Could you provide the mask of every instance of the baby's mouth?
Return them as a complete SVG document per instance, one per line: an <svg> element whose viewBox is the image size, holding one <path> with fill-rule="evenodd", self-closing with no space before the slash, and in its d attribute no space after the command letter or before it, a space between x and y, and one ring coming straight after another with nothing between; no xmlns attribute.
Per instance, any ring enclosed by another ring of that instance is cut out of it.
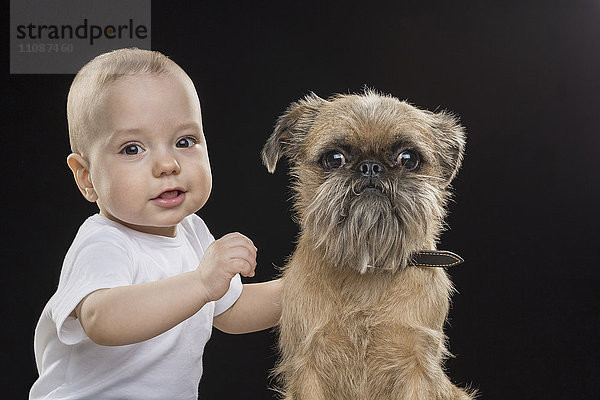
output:
<svg viewBox="0 0 600 400"><path fill-rule="evenodd" d="M174 189L170 190L167 190L163 192L153 199L161 199L166 200L173 199L177 197L183 193L185 193L185 191L178 189Z"/></svg>
<svg viewBox="0 0 600 400"><path fill-rule="evenodd" d="M160 205L158 206L169 208L178 206L183 203L186 197L186 191L180 188L170 188L160 193L157 197L156 197L151 200L154 204Z"/></svg>
<svg viewBox="0 0 600 400"><path fill-rule="evenodd" d="M166 191L160 194L157 198L166 199L171 199L176 197L182 192L178 190L172 190L170 191Z"/></svg>

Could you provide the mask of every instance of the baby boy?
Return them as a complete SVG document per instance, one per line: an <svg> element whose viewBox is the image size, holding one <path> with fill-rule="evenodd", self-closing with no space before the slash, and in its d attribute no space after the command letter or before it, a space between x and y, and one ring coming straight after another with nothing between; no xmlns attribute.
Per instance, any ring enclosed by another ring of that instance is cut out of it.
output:
<svg viewBox="0 0 600 400"><path fill-rule="evenodd" d="M242 284L240 276L253 277L256 264L256 249L251 240L239 233L231 233L215 240L202 220L195 214L206 202L211 191L212 181L206 142L203 133L199 100L192 81L178 65L158 52L135 49L122 49L98 56L81 69L71 85L67 103L67 114L72 152L66 161L84 198L97 204L99 211L82 224L65 258L57 291L45 307L36 329L35 352L39 375L30 392L30 399L196 399L202 370L202 355L213 326L227 333L253 332L275 326L280 316L280 284L278 280L257 284Z"/></svg>

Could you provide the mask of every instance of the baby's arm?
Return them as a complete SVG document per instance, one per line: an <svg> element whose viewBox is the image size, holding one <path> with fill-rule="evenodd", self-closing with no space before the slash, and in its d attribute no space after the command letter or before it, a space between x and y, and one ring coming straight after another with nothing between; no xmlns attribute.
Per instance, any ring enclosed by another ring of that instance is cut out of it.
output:
<svg viewBox="0 0 600 400"><path fill-rule="evenodd" d="M234 305L222 314L214 318L213 325L220 330L229 333L237 334L253 332L269 328L275 326L279 320L281 313L281 279L255 284L247 284L243 285L243 290L240 297Z"/></svg>
<svg viewBox="0 0 600 400"><path fill-rule="evenodd" d="M245 276L253 277L256 264L256 249L250 239L238 233L231 233L210 244L197 269L193 271L157 281L99 290L90 294L79 303L74 312L88 336L93 341L98 344L111 346L137 343L160 335L193 315L208 302L218 300L227 292L232 278L239 273Z"/></svg>

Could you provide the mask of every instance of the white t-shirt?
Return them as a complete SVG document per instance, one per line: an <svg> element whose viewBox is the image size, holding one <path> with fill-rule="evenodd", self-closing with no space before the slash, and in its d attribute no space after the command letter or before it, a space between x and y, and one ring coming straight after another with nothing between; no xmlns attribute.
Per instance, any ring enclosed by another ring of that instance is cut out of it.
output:
<svg viewBox="0 0 600 400"><path fill-rule="evenodd" d="M205 344L211 336L213 317L223 313L236 302L243 288L239 275L232 279L229 290L221 300L208 303L193 316L166 332L152 339L131 345L110 347L97 345L88 338L78 320L69 316L79 302L87 295L95 290L154 281L196 269L205 250L214 239L203 221L193 213L179 224L175 238L146 234L130 229L97 214L87 219L80 228L65 258L57 290L44 309L35 331L35 354L39 377L30 390L30 399L93 399L188 400L197 399L199 382L202 374L202 357Z"/></svg>

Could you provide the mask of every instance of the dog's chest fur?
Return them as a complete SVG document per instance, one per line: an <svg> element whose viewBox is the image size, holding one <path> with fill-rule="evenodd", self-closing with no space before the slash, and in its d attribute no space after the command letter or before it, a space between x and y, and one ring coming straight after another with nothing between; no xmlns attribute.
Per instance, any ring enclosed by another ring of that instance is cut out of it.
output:
<svg viewBox="0 0 600 400"><path fill-rule="evenodd" d="M390 394L375 392L398 386L395 381L401 376L397 371L407 370L403 364L411 362L416 347L427 353L445 352L442 329L447 314L451 284L444 270L408 267L394 273L387 271L360 273L351 269L339 269L322 261L320 257L307 257L303 252L314 252L308 245L304 246L301 240L296 252L284 270L283 309L280 325L280 343L287 368L295 365L295 358L299 363L312 365L318 375L314 378L323 383L321 390L331 391L329 398L361 398L356 396L361 393L365 396L381 396ZM291 374L298 373L290 369L281 373ZM311 260L307 263L299 264L300 260ZM347 392L348 397L340 394Z"/></svg>

